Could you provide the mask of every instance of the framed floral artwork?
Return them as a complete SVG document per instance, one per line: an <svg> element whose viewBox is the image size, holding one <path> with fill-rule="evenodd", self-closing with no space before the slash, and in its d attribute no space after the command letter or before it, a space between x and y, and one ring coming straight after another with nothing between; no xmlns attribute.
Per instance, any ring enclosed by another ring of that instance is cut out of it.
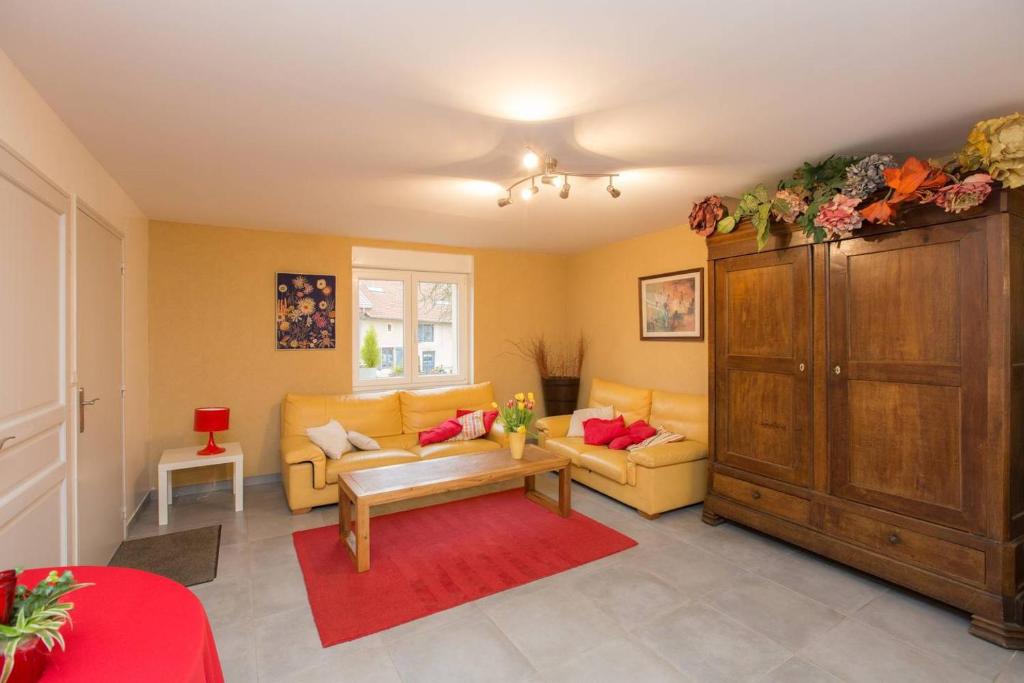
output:
<svg viewBox="0 0 1024 683"><path fill-rule="evenodd" d="M334 349L336 345L336 279L334 275L325 275L290 273L276 273L276 326L277 350Z"/></svg>
<svg viewBox="0 0 1024 683"><path fill-rule="evenodd" d="M703 324L703 268L692 269L643 277L639 277L640 340L663 341L702 341L704 337Z"/></svg>

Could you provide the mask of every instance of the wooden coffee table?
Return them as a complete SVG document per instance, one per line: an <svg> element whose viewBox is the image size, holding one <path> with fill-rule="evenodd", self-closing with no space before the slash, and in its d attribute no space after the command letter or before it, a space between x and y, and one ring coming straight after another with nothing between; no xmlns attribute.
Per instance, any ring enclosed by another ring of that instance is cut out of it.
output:
<svg viewBox="0 0 1024 683"><path fill-rule="evenodd" d="M571 515L570 494L570 459L528 444L521 460L513 459L508 448L476 454L453 456L342 473L339 477L339 531L360 573L369 570L370 526L369 510L371 506L423 497L523 477L526 497L565 517ZM559 472L559 496L557 502L535 489L535 476L545 472ZM354 520L351 509L354 505L355 511Z"/></svg>

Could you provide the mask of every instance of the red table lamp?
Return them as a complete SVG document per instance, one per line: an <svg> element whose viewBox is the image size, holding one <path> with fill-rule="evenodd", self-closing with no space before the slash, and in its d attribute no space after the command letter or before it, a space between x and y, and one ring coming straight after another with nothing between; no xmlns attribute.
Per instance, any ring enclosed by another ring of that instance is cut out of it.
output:
<svg viewBox="0 0 1024 683"><path fill-rule="evenodd" d="M226 449L215 444L213 433L227 430L229 426L229 418L230 410L226 407L201 407L194 410L194 431L201 432L209 432L208 442L204 448L198 451L198 455L210 455L224 453Z"/></svg>

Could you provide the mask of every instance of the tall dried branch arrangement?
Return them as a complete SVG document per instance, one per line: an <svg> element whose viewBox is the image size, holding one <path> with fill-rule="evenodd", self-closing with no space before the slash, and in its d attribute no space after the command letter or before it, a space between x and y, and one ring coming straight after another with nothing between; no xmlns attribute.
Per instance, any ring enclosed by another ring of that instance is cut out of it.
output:
<svg viewBox="0 0 1024 683"><path fill-rule="evenodd" d="M508 341L512 348L515 355L535 364L541 377L545 379L552 378L576 378L580 377L586 349L585 339L581 334L574 343L554 344L550 342L541 334L516 341Z"/></svg>

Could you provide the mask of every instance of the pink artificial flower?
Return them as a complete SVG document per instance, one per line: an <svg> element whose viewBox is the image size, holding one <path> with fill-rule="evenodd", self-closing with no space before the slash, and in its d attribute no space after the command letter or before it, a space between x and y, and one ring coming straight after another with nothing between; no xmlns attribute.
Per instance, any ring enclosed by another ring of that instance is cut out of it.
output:
<svg viewBox="0 0 1024 683"><path fill-rule="evenodd" d="M827 203L821 206L814 220L814 225L824 229L831 239L851 232L860 228L862 224L862 218L856 209L861 200L846 196L842 194L837 194Z"/></svg>
<svg viewBox="0 0 1024 683"><path fill-rule="evenodd" d="M976 207L985 201L991 192L992 177L986 173L975 173L958 182L939 189L935 198L935 204L943 208L947 213L958 213Z"/></svg>

